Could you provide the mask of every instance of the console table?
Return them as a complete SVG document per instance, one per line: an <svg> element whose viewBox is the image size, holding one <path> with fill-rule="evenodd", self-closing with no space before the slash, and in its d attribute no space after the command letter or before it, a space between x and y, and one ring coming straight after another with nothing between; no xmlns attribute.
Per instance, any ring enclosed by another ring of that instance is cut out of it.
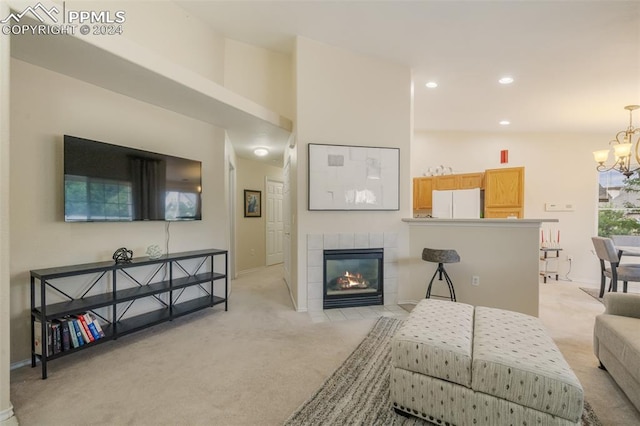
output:
<svg viewBox="0 0 640 426"><path fill-rule="evenodd" d="M218 249L205 249L164 255L156 259L145 257L135 258L126 263L104 262L49 268L30 271L31 303L32 368L38 358L41 362L43 380L47 378L47 362L142 329L209 307L224 303L224 310L228 309L228 280L227 273L228 251ZM103 331L103 336L78 347L69 347L65 350L48 350L53 337L48 334L52 324L58 324L88 312L96 319ZM153 305L150 309L131 309L134 302L146 299ZM224 297L214 295L215 283L224 281ZM36 337L40 338L40 353L36 353Z"/></svg>

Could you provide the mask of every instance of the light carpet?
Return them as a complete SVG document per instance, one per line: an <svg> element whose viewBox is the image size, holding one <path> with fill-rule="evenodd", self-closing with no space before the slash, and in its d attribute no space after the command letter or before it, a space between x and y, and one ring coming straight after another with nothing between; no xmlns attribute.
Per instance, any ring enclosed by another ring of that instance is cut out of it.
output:
<svg viewBox="0 0 640 426"><path fill-rule="evenodd" d="M361 343L340 367L333 373L316 393L308 400L285 422L286 426L302 425L306 426L343 425L381 425L398 426L429 425L430 423L418 418L408 418L398 415L391 408L389 390L389 381L391 357L390 340L403 321L391 318L381 317ZM582 426L602 426L589 404L585 401L582 422Z"/></svg>

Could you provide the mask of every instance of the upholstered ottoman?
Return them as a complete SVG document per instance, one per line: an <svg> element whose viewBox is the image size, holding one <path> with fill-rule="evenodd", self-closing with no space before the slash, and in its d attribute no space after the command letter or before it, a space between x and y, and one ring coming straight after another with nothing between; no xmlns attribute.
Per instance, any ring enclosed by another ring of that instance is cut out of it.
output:
<svg viewBox="0 0 640 426"><path fill-rule="evenodd" d="M439 424L468 425L479 424L503 425L579 425L583 406L583 390L578 380L537 318L514 312L445 301L427 299L420 302L392 340L391 401L396 411L411 414Z"/></svg>

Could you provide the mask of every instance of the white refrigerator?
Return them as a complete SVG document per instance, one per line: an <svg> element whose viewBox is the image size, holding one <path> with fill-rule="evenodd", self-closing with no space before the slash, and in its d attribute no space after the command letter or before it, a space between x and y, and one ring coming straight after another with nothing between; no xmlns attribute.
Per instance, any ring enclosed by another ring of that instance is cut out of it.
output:
<svg viewBox="0 0 640 426"><path fill-rule="evenodd" d="M453 190L434 190L432 193L432 217L437 218L477 219L481 217L481 211L480 188L473 189Z"/></svg>

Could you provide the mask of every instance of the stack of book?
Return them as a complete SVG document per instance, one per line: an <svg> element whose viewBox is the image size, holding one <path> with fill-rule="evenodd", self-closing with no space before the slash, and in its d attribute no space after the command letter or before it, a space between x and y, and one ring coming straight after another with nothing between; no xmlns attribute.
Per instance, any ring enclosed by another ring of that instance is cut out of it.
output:
<svg viewBox="0 0 640 426"><path fill-rule="evenodd" d="M45 356L50 356L62 352L77 348L86 344L89 344L106 336L99 323L94 316L87 312L69 316L62 318L46 322L46 341L42 335L41 321L37 318L34 322L34 350L37 355L43 355L43 347Z"/></svg>

